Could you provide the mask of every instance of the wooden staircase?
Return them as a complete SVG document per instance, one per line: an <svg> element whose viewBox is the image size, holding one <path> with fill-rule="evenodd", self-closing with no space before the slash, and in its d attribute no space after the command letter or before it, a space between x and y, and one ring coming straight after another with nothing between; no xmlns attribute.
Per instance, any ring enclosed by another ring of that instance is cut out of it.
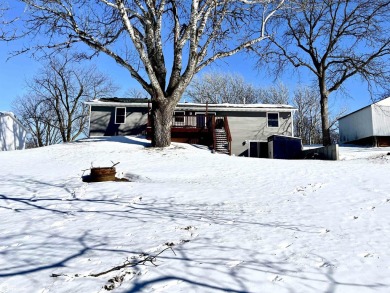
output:
<svg viewBox="0 0 390 293"><path fill-rule="evenodd" d="M231 155L231 145L232 139L228 122L228 120L227 116L222 117L218 117L212 116L212 124L211 128L213 140L213 146L212 148L214 152L224 154Z"/></svg>
<svg viewBox="0 0 390 293"><path fill-rule="evenodd" d="M222 129L215 129L215 135L216 139L215 144L215 152L223 154L228 154L229 156L229 147L228 140L226 132L224 128L220 128Z"/></svg>

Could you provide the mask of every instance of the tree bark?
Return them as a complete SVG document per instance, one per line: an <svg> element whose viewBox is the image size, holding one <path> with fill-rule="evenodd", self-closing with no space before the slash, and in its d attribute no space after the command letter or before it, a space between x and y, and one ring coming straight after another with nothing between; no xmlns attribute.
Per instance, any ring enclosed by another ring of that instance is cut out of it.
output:
<svg viewBox="0 0 390 293"><path fill-rule="evenodd" d="M321 91L321 98L320 102L321 106L321 113L322 129L323 145L326 146L331 145L331 141L329 125L329 121L328 104L328 93Z"/></svg>
<svg viewBox="0 0 390 293"><path fill-rule="evenodd" d="M173 116L173 112L175 107L175 103L171 101L165 101L163 102L152 101L152 126L153 124L152 133L152 147L165 147L170 146L171 142L171 128Z"/></svg>

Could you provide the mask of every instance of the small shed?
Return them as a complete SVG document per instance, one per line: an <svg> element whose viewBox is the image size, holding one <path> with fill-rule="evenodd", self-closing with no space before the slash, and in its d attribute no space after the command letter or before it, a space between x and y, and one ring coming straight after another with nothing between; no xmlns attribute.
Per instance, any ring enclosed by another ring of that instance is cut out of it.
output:
<svg viewBox="0 0 390 293"><path fill-rule="evenodd" d="M273 135L268 138L268 157L275 159L300 159L302 155L302 142L301 138L294 137L288 136L277 135Z"/></svg>
<svg viewBox="0 0 390 293"><path fill-rule="evenodd" d="M15 115L11 112L0 112L0 151L21 150L25 148L26 136L28 132L26 128L16 119Z"/></svg>
<svg viewBox="0 0 390 293"><path fill-rule="evenodd" d="M388 97L351 113L340 118L339 119L339 127L340 143L349 144L380 146L390 146L390 97Z"/></svg>

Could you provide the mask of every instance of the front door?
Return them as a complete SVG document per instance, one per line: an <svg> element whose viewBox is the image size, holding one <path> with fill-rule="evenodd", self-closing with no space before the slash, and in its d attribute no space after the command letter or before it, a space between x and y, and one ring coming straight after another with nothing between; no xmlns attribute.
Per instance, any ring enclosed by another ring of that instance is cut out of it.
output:
<svg viewBox="0 0 390 293"><path fill-rule="evenodd" d="M199 128L204 128L205 126L205 114L196 114L196 127Z"/></svg>

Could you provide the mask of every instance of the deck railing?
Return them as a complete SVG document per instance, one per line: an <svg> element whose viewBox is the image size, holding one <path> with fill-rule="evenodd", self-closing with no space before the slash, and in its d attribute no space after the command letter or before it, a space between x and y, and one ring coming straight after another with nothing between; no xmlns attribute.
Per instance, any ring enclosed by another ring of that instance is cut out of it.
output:
<svg viewBox="0 0 390 293"><path fill-rule="evenodd" d="M224 127L226 134L228 143L228 147L229 155L231 155L231 145L232 139L229 125L227 116L225 116L224 119Z"/></svg>
<svg viewBox="0 0 390 293"><path fill-rule="evenodd" d="M173 116L172 123L172 128L176 128L175 132L192 132L190 133L198 132L203 134L207 132L211 136L210 139L212 139L212 147L215 151L216 147L216 133L215 129L222 128L225 130L227 139L229 156L231 153L231 146L232 138L229 125L227 116L203 115L177 115ZM148 120L148 126L147 131L149 132L153 126L151 124L151 115L149 115ZM174 131L174 129L171 130ZM208 145L211 146L211 144Z"/></svg>
<svg viewBox="0 0 390 293"><path fill-rule="evenodd" d="M191 128L208 129L212 127L212 119L213 115L182 115L178 116L174 116L172 122L172 127L183 128Z"/></svg>
<svg viewBox="0 0 390 293"><path fill-rule="evenodd" d="M216 117L213 115L211 119L212 123L211 128L213 140L213 151L217 150L216 149L216 130L215 132L216 126Z"/></svg>
<svg viewBox="0 0 390 293"><path fill-rule="evenodd" d="M197 127L197 117L195 116L174 116L173 119L172 123L172 127Z"/></svg>

